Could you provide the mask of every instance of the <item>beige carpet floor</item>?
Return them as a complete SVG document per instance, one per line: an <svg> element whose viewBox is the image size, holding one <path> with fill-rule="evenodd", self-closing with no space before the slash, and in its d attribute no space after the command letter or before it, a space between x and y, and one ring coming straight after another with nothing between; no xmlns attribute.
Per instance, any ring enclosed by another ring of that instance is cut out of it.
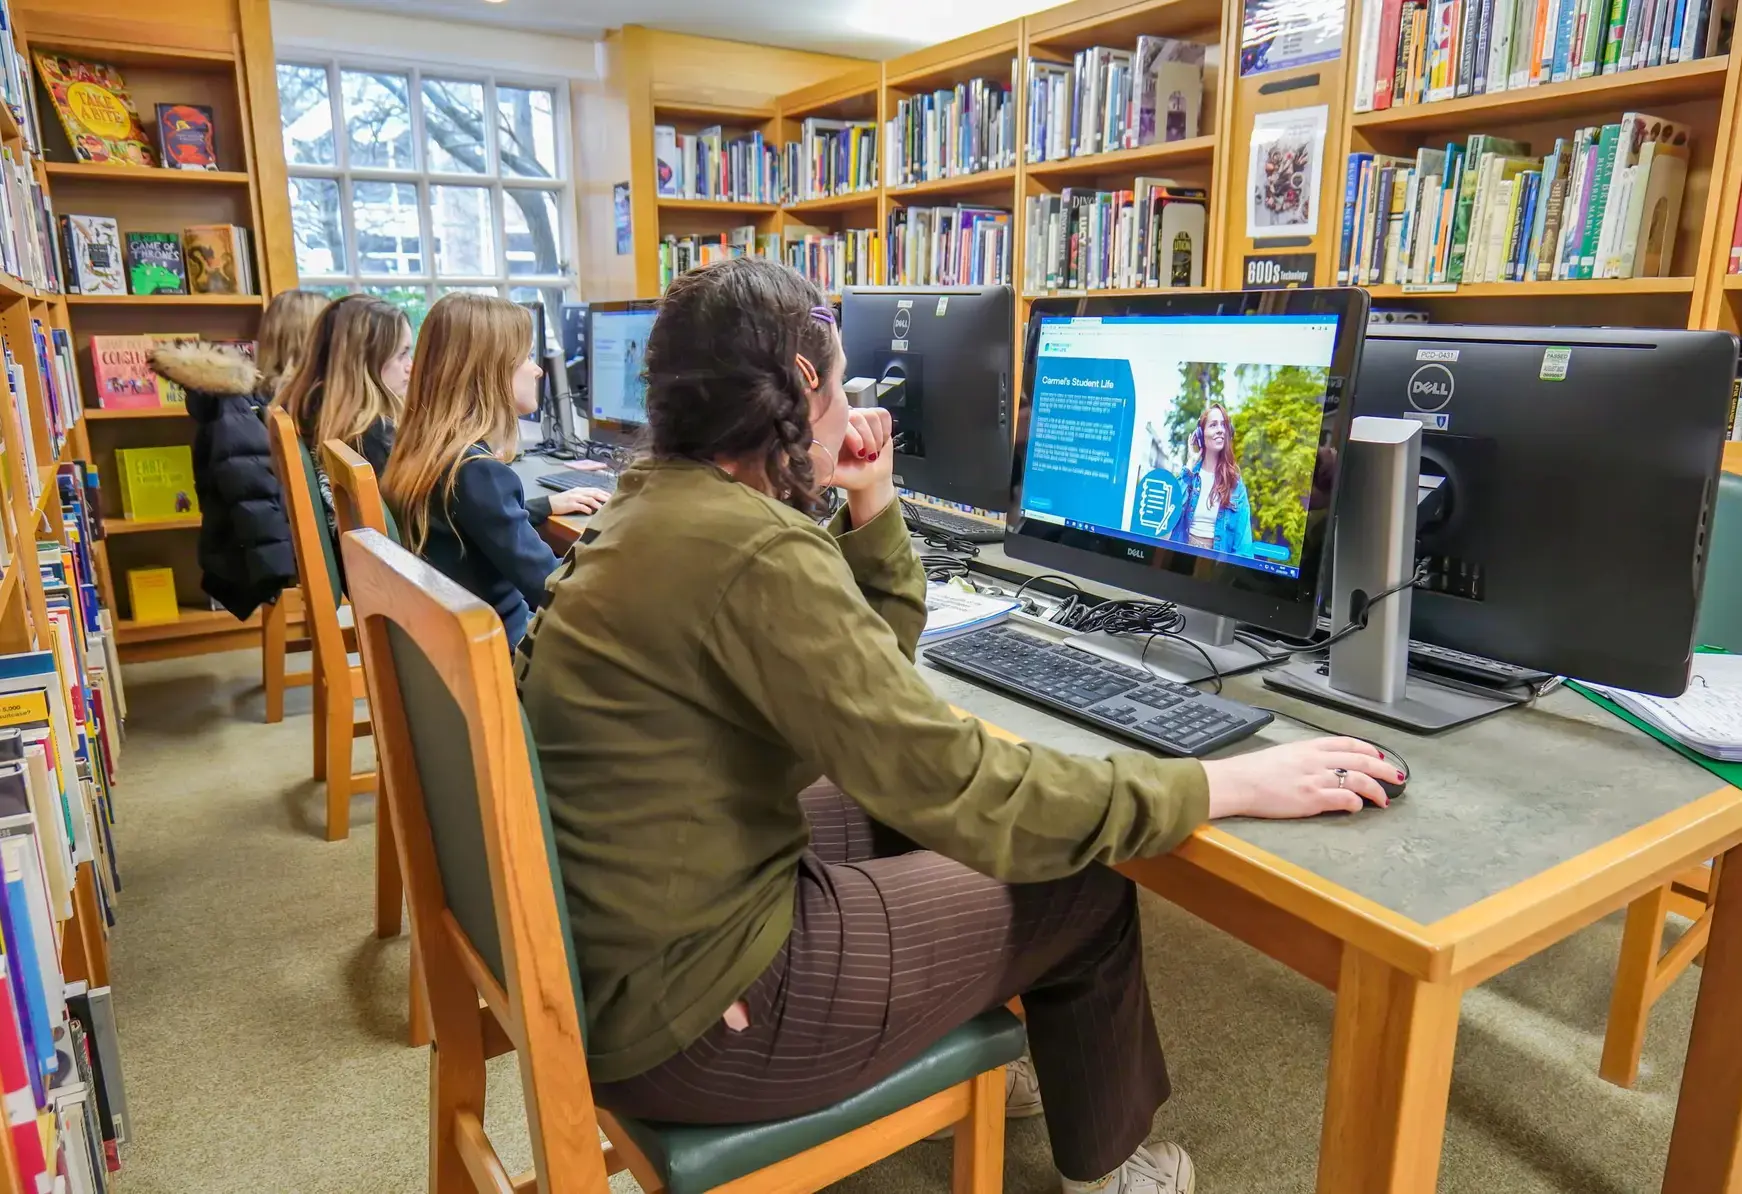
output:
<svg viewBox="0 0 1742 1194"><path fill-rule="evenodd" d="M264 726L256 655L243 653L128 668L131 721L123 761L116 834L125 884L113 941L113 982L135 1141L124 1151L124 1194L279 1191L301 1194L395 1194L425 1189L425 1056L404 1046L407 943L372 938L373 799L357 800L351 839L330 845L321 838L322 790L311 781L308 690L293 693L286 722ZM1455 1194L1641 1194L1658 1189L1697 980L1680 981L1654 1013L1642 1080L1631 1093L1600 1082L1595 1069L1620 931L1611 919L1500 976L1465 999L1440 1189ZM1164 903L1145 898L1147 967L1176 1093L1156 1119L1156 1133L1181 1141L1198 1160L1203 1194L1284 1194L1312 1189L1332 1005L1326 992ZM856 1194L914 1194L948 1190L949 1146L922 1143L840 1185ZM1031 1120L1010 1127L1006 1190L1030 1194L1057 1190L1043 1127ZM489 1125L513 1170L528 1163L513 1059L500 1059L494 1071Z"/></svg>

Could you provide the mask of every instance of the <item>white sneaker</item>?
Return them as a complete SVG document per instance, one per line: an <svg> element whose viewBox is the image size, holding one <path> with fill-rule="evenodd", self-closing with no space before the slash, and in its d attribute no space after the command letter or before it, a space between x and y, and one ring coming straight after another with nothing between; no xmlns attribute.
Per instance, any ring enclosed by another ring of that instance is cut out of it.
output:
<svg viewBox="0 0 1742 1194"><path fill-rule="evenodd" d="M1025 1119L1041 1115L1044 1110L1032 1059L1026 1054L1006 1066L1006 1119ZM937 1141L952 1139L955 1129L950 1127L928 1136L926 1140Z"/></svg>
<svg viewBox="0 0 1742 1194"><path fill-rule="evenodd" d="M1170 1142L1158 1142L1142 1146L1115 1171L1097 1182L1084 1183L1061 1179L1063 1194L1192 1194L1195 1190L1195 1169L1189 1155L1177 1145Z"/></svg>

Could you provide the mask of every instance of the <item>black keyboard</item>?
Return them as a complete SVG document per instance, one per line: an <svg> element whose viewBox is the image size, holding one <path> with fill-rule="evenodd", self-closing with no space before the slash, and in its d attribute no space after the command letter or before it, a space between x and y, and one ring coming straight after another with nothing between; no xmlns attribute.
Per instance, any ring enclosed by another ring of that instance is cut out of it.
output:
<svg viewBox="0 0 1742 1194"><path fill-rule="evenodd" d="M1411 639L1408 645L1410 663L1424 669L1492 685L1536 685L1551 678L1551 673L1494 660Z"/></svg>
<svg viewBox="0 0 1742 1194"><path fill-rule="evenodd" d="M1095 727L1173 756L1199 756L1246 737L1273 720L1269 713L1162 678L1145 670L1104 660L1085 652L1001 626L952 638L925 648L925 658L936 666L1063 713Z"/></svg>
<svg viewBox="0 0 1742 1194"><path fill-rule="evenodd" d="M575 469L566 469L539 476L536 481L540 486L558 492L580 487L594 488L614 493L617 489L618 477L616 473L608 471L594 471Z"/></svg>
<svg viewBox="0 0 1742 1194"><path fill-rule="evenodd" d="M1003 542L1005 530L1002 525L931 507L905 502L903 508L904 517L910 531L919 534L940 534L952 536L970 543L987 544Z"/></svg>

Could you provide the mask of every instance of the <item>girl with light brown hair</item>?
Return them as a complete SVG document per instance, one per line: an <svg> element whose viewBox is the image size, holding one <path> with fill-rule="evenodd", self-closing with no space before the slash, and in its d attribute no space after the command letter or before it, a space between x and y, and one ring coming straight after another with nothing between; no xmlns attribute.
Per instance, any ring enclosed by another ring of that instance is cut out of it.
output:
<svg viewBox="0 0 1742 1194"><path fill-rule="evenodd" d="M412 328L405 314L389 302L355 293L335 300L322 312L306 342L302 358L278 390L274 403L289 412L311 451L330 438L342 440L365 457L379 474L384 472L393 444L395 426L408 382L412 353Z"/></svg>
<svg viewBox="0 0 1742 1194"><path fill-rule="evenodd" d="M269 401L277 392L301 359L312 328L329 302L328 297L312 290L294 289L279 293L269 305L260 325L256 358L259 381L258 391Z"/></svg>
<svg viewBox="0 0 1742 1194"><path fill-rule="evenodd" d="M498 611L511 643L518 643L542 598L545 581L559 561L533 528L552 514L592 513L608 496L600 490L580 489L527 501L520 481L508 464L518 452L518 417L536 411L541 373L533 342L534 326L527 310L500 298L456 292L437 301L423 325L394 451L381 483L409 548Z"/></svg>

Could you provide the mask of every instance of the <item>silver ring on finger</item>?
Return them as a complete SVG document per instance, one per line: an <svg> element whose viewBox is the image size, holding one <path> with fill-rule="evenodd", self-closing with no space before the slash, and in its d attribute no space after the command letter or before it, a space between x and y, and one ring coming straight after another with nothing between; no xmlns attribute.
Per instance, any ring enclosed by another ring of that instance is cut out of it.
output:
<svg viewBox="0 0 1742 1194"><path fill-rule="evenodd" d="M1333 768L1333 773L1337 778L1337 787L1341 789L1346 787L1349 772L1344 768Z"/></svg>

